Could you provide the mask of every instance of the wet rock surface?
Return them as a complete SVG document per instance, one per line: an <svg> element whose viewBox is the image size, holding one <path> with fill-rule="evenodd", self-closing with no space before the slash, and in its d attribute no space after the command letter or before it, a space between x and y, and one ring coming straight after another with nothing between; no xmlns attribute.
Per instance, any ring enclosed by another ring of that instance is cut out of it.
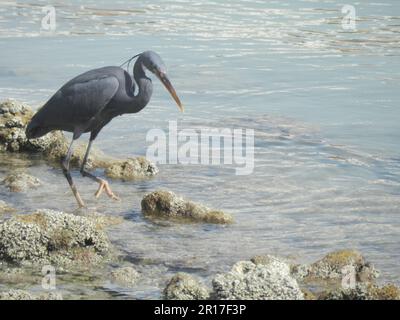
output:
<svg viewBox="0 0 400 320"><path fill-rule="evenodd" d="M61 293L53 292L46 292L37 294L33 294L27 291L23 290L17 290L13 289L8 291L2 292L0 292L0 300L62 300L62 296Z"/></svg>
<svg viewBox="0 0 400 320"><path fill-rule="evenodd" d="M109 215L105 215L97 213L93 213L85 216L94 222L98 228L103 229L105 229L109 227L120 225L124 220L122 217Z"/></svg>
<svg viewBox="0 0 400 320"><path fill-rule="evenodd" d="M393 284L387 284L381 287L377 285L368 283L357 283L354 288L339 288L335 290L329 291L321 294L318 298L322 300L400 300L400 288Z"/></svg>
<svg viewBox="0 0 400 320"><path fill-rule="evenodd" d="M94 222L87 218L50 210L40 210L35 213L15 216L8 220L0 223L0 260L10 263L23 265L24 264L40 264L47 263L59 266L72 266L76 265L87 266L102 262L107 256L111 247L107 236Z"/></svg>
<svg viewBox="0 0 400 320"><path fill-rule="evenodd" d="M366 282L374 280L379 276L379 272L374 267L371 263L367 262L360 252L353 250L338 250L328 254L321 259L309 265L299 265L293 266L292 272L295 274L296 278L309 280L316 279L326 280L331 279L335 280L342 279L344 274L351 272L354 272L357 281L362 282Z"/></svg>
<svg viewBox="0 0 400 320"><path fill-rule="evenodd" d="M264 300L303 300L304 296L297 282L290 274L290 266L285 262L275 257L270 256L268 261L263 262L265 263L256 264L250 261L242 261L235 264L230 272L224 274L220 274L215 277L212 282L215 298L231 300L239 299Z"/></svg>
<svg viewBox="0 0 400 320"><path fill-rule="evenodd" d="M93 283L96 277L96 286L100 287L111 280L119 285L132 288L137 284L140 275L146 279L146 267L140 266L141 275L136 270L136 264L131 267L113 265L114 270L109 274L110 266L105 267L100 276L92 274L102 263L107 264L111 246L104 228L121 223L124 218L106 215L77 216L49 210L40 210L34 214L16 215L14 208L4 201L0 202L0 299L42 299L57 299L62 297L55 292L37 292L37 287L43 276L40 271L43 264L54 265L63 270L76 267L87 272L79 272L79 276L68 272L58 276L57 281L61 279L72 286ZM328 254L316 262L308 264L292 264L287 260L268 255L254 257L249 261L237 262L230 272L213 276L212 288L208 288L193 276L185 273L179 273L172 277L165 288L161 285L158 292L168 299L285 299L374 300L379 299L400 300L400 288L394 284L379 285L374 282L380 273L358 252L353 250L340 250ZM40 180L23 172L25 168L34 164L38 156L31 156L35 153L52 164L58 164L65 155L70 143L61 132L52 132L39 139L26 140L25 127L34 113L28 105L12 100L0 102L0 149L2 156L2 182L10 191L23 192L40 186ZM232 223L232 217L220 211L215 211L181 197L169 191L156 191L146 196L142 202L142 210L145 217L165 218L173 220L223 224ZM103 168L108 177L125 180L132 180L153 177L158 171L157 167L144 158L116 160L106 156L94 148L88 163L88 169ZM70 166L79 167L86 149L86 141L76 145ZM355 283L353 287L342 287L343 273L354 269ZM34 289L30 291L8 289L12 287L25 289L30 286ZM86 298L94 295L81 293Z"/></svg>
<svg viewBox="0 0 400 320"><path fill-rule="evenodd" d="M380 286L374 282L379 276L379 271L356 250L347 249L345 250L340 250L329 253L319 260L310 264L292 265L291 271L293 276L297 279L308 299L335 300L396 300L400 299L400 289L395 285L390 283Z"/></svg>
<svg viewBox="0 0 400 320"><path fill-rule="evenodd" d="M58 137L49 147L43 150L42 154L46 160L58 164L64 159L70 145L70 141L67 141L62 132L56 131L57 132L52 132L58 136ZM105 168L109 165L109 161L113 161L105 155L94 146L93 146L90 152L90 154L85 167L88 170L99 168ZM80 168L86 151L87 146L86 143L80 141L75 144L73 153L70 159L70 166L76 168Z"/></svg>
<svg viewBox="0 0 400 320"><path fill-rule="evenodd" d="M31 189L37 188L41 186L42 184L40 180L39 179L24 172L14 172L5 177L2 181L1 179L1 184L5 185L11 192L25 192Z"/></svg>
<svg viewBox="0 0 400 320"><path fill-rule="evenodd" d="M25 285L30 284L34 285L41 282L42 276L41 274L38 276L30 274L30 272L24 268L15 267L11 267L4 265L0 267L0 283L4 285L16 285L23 284Z"/></svg>
<svg viewBox="0 0 400 320"><path fill-rule="evenodd" d="M217 224L228 224L233 223L233 218L229 215L221 211L212 210L204 206L185 199L170 191L160 190L146 195L141 202L142 212L147 217L151 217L175 219L181 219L195 222L199 222Z"/></svg>
<svg viewBox="0 0 400 320"><path fill-rule="evenodd" d="M164 295L165 299L172 300L205 300L209 298L210 294L208 289L195 278L189 274L183 273L178 273L171 278L167 284L164 290Z"/></svg>
<svg viewBox="0 0 400 320"><path fill-rule="evenodd" d="M129 287L135 285L140 276L138 272L132 267L121 267L111 271L110 276L112 282L116 283L116 284Z"/></svg>
<svg viewBox="0 0 400 320"><path fill-rule="evenodd" d="M110 164L106 167L105 172L105 176L116 179L130 180L141 179L151 177L156 175L159 171L155 164L143 157L138 157L136 158L131 158L126 160L110 162Z"/></svg>

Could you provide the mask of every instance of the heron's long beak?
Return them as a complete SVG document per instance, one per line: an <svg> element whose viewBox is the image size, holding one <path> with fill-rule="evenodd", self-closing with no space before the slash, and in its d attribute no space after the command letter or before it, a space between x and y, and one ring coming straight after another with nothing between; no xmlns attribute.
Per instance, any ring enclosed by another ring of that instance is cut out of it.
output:
<svg viewBox="0 0 400 320"><path fill-rule="evenodd" d="M171 83L166 74L161 72L157 72L156 74L159 79L169 92L177 104L181 112L184 112L184 108L174 88Z"/></svg>

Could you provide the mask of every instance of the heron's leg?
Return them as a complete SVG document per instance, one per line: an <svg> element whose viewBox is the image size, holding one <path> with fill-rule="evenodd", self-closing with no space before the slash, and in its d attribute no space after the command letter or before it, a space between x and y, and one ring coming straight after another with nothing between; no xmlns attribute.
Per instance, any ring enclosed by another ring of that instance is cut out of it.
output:
<svg viewBox="0 0 400 320"><path fill-rule="evenodd" d="M73 144L75 140L73 139L68 150L66 157L62 160L61 164L62 166L63 172L67 180L76 199L78 203L79 207L84 207L85 205L72 179L70 172L70 159L72 155L73 151Z"/></svg>
<svg viewBox="0 0 400 320"><path fill-rule="evenodd" d="M111 189L107 181L96 176L85 170L85 166L88 159L93 140L91 139L90 138L88 145L83 161L81 167L80 171L82 175L82 176L91 178L93 180L99 183L99 187L96 193L95 192L95 197L98 198L104 190L109 197L115 200L119 200L119 197L114 194Z"/></svg>

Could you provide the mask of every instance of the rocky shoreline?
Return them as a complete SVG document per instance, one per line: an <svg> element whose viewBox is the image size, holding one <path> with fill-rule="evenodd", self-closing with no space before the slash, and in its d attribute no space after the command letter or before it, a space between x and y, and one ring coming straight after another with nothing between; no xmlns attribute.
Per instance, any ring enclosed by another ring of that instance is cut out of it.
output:
<svg viewBox="0 0 400 320"><path fill-rule="evenodd" d="M270 255L255 256L246 261L238 261L229 272L217 274L211 279L211 286L207 286L202 280L190 274L180 272L174 275L165 285L164 289L160 288L165 299L205 300L210 299L233 300L237 299L310 300L320 299L327 300L400 300L400 288L391 283L380 286L375 282L380 273L356 250L342 250L329 253L321 259L310 264L296 264L284 258ZM40 210L31 214L16 214L14 209L2 202L2 207L7 211L1 211L2 217L0 224L0 283L7 284L12 288L7 290L0 290L0 299L27 299L31 300L62 299L61 293L51 291L33 292L13 288L19 285L39 281L40 277L33 277L25 272L26 268L39 270L44 266L49 264L57 267L61 272L78 272L90 275L93 267L112 265L118 258L118 254L107 236L107 228L119 222L97 214L85 217L48 210ZM110 281L122 287L133 288L143 278L134 265L115 268L103 276L102 282ZM354 283L343 287L343 280L346 275L344 270L353 270Z"/></svg>
<svg viewBox="0 0 400 320"><path fill-rule="evenodd" d="M107 229L124 221L121 219L93 212L80 215L43 209L32 212L21 212L5 201L0 201L0 300L28 300L69 299L60 292L28 289L39 285L43 278L42 270L44 266L51 265L64 274L78 273L86 277L84 281L92 281L95 277L100 286L108 282L123 287L134 289L144 278L139 265L132 263L122 265L117 263L121 255L110 240ZM377 285L379 271L356 250L340 250L328 254L310 264L298 264L285 258L267 254L253 257L248 260L235 263L228 272L213 275L207 283L189 273L178 272L160 286L160 297L167 299L205 300L210 299L255 299L304 300L325 299L329 300L346 299L355 300L400 299L400 289L394 284ZM33 113L30 107L12 100L0 103L0 152L38 154L52 166L58 165L68 146L67 140L61 132L55 132L36 140L28 141L23 130ZM141 204L142 215L149 220L167 220L173 223L191 223L223 225L228 227L236 222L230 214L189 200L168 190L157 190L144 195ZM104 175L114 179L129 180L149 179L158 173L158 168L144 158L114 159L95 150L89 161L91 169L104 169ZM11 194L25 192L41 186L41 180L17 168L0 181ZM84 146L80 146L74 154L72 164L78 168L84 152Z"/></svg>

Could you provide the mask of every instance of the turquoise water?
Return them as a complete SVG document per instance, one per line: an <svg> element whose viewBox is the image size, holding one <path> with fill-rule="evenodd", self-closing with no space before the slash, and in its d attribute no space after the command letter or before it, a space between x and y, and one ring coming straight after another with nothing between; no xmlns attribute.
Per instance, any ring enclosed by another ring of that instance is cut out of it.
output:
<svg viewBox="0 0 400 320"><path fill-rule="evenodd" d="M153 180L137 183L112 182L114 189L124 200L119 204L92 200L96 186L76 175L77 183L85 199L100 212L126 217L125 223L112 232L112 238L129 259L148 258L159 262L145 270L154 280L140 283L139 287L128 292L112 288L123 295L156 298L166 276L178 270L188 270L207 279L217 271L227 269L234 262L263 252L295 257L299 261L311 261L334 249L356 247L383 272L383 278L399 283L400 185L399 123L400 113L398 108L400 71L400 3L394 0L381 2L363 1L355 3L357 30L343 30L341 8L345 3L338 1L205 1L104 1L97 1L9 1L0 3L0 98L17 98L39 108L61 85L74 76L89 69L106 65L118 65L134 54L149 49L157 51L167 64L171 79L186 107L186 114L179 114L172 100L156 80L152 102L141 113L117 118L99 135L96 144L102 151L121 157L144 154L148 145L145 140L147 130L153 128L168 129L168 120L177 120L180 128L207 127L251 128L255 130L255 173L246 177L235 176L230 166L204 166L162 165L159 176ZM140 213L140 200L145 193L160 187L170 189L196 200L232 213L238 223L228 228L193 225L155 225L143 219ZM29 195L11 196L0 188L0 198L13 202L22 209L46 207L72 212L75 205L60 171L38 161L29 169L45 181L45 186ZM40 31L43 3L56 5L57 29L52 33Z"/></svg>

